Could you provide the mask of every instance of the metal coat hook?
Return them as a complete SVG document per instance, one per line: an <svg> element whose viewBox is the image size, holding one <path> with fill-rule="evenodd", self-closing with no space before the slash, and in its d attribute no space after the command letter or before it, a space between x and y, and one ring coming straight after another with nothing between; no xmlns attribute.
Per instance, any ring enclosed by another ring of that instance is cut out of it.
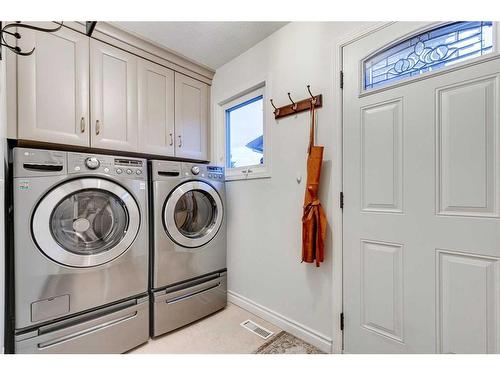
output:
<svg viewBox="0 0 500 375"><path fill-rule="evenodd" d="M18 22L7 24L2 29L0 25L0 34L1 36L0 45L5 47L18 55L23 56L29 56L34 52L35 48L34 46L31 51L26 52L21 50L20 46L13 46L8 43L5 38L5 34L9 34L18 40L22 37L18 32L10 32L6 30L13 28L24 28L44 32L55 32L61 29L63 25L63 22L58 23L57 22L58 26L54 28L43 28L35 26L20 23L20 21L16 21Z"/></svg>
<svg viewBox="0 0 500 375"><path fill-rule="evenodd" d="M312 93L310 89L310 85L307 85L307 89L309 94L311 97L311 101L314 106L316 103L316 98Z"/></svg>
<svg viewBox="0 0 500 375"><path fill-rule="evenodd" d="M271 104L274 109L273 113L274 113L275 116L278 116L280 111L279 108L276 107L273 102L273 99L270 99Z"/></svg>
<svg viewBox="0 0 500 375"><path fill-rule="evenodd" d="M288 96L291 102L292 102L292 106L291 107L294 112L298 111L297 110L297 104L293 101L291 97L290 92L288 92Z"/></svg>

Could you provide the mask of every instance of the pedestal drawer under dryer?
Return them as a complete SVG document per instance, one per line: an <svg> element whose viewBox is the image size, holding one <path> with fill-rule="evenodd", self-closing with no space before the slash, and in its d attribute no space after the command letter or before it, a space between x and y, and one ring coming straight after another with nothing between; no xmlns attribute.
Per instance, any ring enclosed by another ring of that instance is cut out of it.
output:
<svg viewBox="0 0 500 375"><path fill-rule="evenodd" d="M155 337L183 326L224 308L227 304L227 275L226 271L222 271L164 289L163 290L154 292L154 311L153 334Z"/></svg>

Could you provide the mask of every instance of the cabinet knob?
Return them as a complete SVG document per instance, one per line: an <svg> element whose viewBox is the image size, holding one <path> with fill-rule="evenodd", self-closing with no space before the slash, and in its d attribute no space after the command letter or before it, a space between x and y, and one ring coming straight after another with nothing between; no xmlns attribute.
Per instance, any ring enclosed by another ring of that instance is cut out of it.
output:
<svg viewBox="0 0 500 375"><path fill-rule="evenodd" d="M80 126L80 130L82 134L83 132L84 134L86 125L85 122L85 117L81 117Z"/></svg>
<svg viewBox="0 0 500 375"><path fill-rule="evenodd" d="M96 130L96 135L99 135L100 133L100 121L98 120L96 120L96 128L95 132Z"/></svg>
<svg viewBox="0 0 500 375"><path fill-rule="evenodd" d="M182 147L182 136L181 135L177 136L179 137L179 142L178 146L179 148Z"/></svg>
<svg viewBox="0 0 500 375"><path fill-rule="evenodd" d="M168 145L172 146L174 142L173 138L173 134L171 133L169 133L170 139L170 144Z"/></svg>

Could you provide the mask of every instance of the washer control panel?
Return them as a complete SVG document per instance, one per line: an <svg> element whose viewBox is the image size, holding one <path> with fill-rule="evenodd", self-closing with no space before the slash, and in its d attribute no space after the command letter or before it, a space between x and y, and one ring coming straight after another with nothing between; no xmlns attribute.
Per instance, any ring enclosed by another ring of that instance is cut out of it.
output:
<svg viewBox="0 0 500 375"><path fill-rule="evenodd" d="M135 158L119 157L104 155L93 155L77 153L68 153L68 173L88 173L90 172L101 173L122 178L145 179L147 168L146 160Z"/></svg>
<svg viewBox="0 0 500 375"><path fill-rule="evenodd" d="M88 168L91 169L96 169L98 168L100 164L99 160L95 157L89 157L85 159L85 163Z"/></svg>

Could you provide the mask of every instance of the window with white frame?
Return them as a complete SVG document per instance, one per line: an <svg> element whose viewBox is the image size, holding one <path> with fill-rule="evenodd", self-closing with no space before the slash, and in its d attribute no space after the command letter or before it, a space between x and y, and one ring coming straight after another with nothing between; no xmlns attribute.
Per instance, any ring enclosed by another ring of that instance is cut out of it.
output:
<svg viewBox="0 0 500 375"><path fill-rule="evenodd" d="M268 177L268 142L266 135L265 109L264 104L265 88L263 86L239 96L223 105L224 117L225 137L224 141L225 147L225 156L226 178L229 180Z"/></svg>

